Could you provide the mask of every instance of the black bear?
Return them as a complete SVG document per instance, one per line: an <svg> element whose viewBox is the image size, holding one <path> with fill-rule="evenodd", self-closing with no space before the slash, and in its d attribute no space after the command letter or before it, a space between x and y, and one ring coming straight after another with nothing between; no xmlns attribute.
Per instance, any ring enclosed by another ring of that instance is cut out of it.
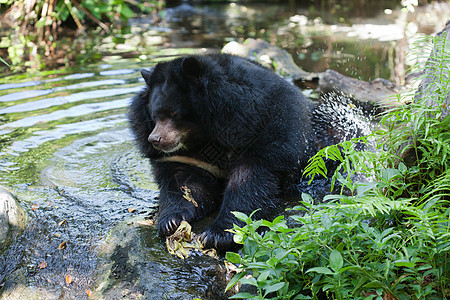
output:
<svg viewBox="0 0 450 300"><path fill-rule="evenodd" d="M201 218L215 210L219 209L216 219L200 236L205 246L223 250L235 247L231 233L224 231L233 227L233 223L241 224L231 212L238 211L248 214L258 209L254 219L270 217L277 204L276 200L282 186L301 174L301 170L315 151L315 137L311 125L311 115L312 103L294 86L263 66L241 57L221 54L182 57L166 62L159 63L151 70L140 71L146 83L145 89L133 98L130 108L129 121L141 152L151 160L154 175L160 190L158 231L161 236L167 236L174 232L182 220L190 222Z"/></svg>

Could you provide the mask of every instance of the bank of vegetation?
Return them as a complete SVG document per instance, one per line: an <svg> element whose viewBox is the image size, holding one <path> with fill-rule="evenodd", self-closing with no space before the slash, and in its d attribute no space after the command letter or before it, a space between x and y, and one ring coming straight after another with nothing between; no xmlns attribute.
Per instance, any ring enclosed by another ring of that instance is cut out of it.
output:
<svg viewBox="0 0 450 300"><path fill-rule="evenodd" d="M411 102L389 111L381 118L384 129L365 137L358 138L325 148L312 158L305 172L308 177L327 175L324 159L331 159L341 162L332 179L341 186L335 195L329 195L319 205L308 194L303 194L301 204L292 209L298 212L293 218L298 225L294 227L287 226L285 218L281 216L271 222L263 220L252 222L250 217L239 213L235 215L247 224L242 228L234 227L235 239L243 245L242 256L236 253L227 253L226 258L239 266L239 271L230 282L229 287L237 283L253 287L256 293L242 292L231 298L240 299L444 299L450 298L450 173L448 169L450 160L450 118L448 105L450 90L450 46L444 37L427 37L413 51L422 55L427 52L422 48L424 44L435 47L427 64L420 67L423 72L425 84L415 93L399 95L399 99L403 104L405 96ZM263 225L270 229L263 237L257 229ZM355 144L365 144L368 150L356 151ZM365 181L355 180L357 174L364 175Z"/></svg>
<svg viewBox="0 0 450 300"><path fill-rule="evenodd" d="M129 19L139 14L152 14L157 21L156 13L163 8L165 1L161 0L150 0L146 1L132 0L113 0L107 1L95 0L0 0L0 23L4 30L9 30L10 34L2 39L0 43L0 49L7 49L6 53L0 51L0 61L12 67L14 71L43 69L45 58L51 58L55 60L62 55L71 60L69 53L58 54L65 45L70 44L72 39L88 31L93 31L98 35L111 34L115 31L126 30L126 25Z"/></svg>

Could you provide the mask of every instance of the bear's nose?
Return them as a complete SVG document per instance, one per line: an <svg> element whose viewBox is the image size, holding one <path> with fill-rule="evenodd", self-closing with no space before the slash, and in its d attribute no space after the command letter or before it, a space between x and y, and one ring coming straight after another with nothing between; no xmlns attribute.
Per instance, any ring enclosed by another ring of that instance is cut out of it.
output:
<svg viewBox="0 0 450 300"><path fill-rule="evenodd" d="M148 141L154 145L159 145L161 141L161 136L152 134L150 134L148 138Z"/></svg>

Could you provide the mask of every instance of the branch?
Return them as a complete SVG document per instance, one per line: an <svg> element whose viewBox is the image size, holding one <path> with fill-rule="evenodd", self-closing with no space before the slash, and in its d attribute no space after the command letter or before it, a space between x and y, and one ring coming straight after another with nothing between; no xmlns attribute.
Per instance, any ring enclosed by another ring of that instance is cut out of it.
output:
<svg viewBox="0 0 450 300"><path fill-rule="evenodd" d="M107 32L109 32L110 31L108 27L105 23L102 22L89 12L89 11L82 7L80 5L76 0L71 0L71 1L77 9L78 9L84 12L86 15L87 16L96 23L104 30Z"/></svg>

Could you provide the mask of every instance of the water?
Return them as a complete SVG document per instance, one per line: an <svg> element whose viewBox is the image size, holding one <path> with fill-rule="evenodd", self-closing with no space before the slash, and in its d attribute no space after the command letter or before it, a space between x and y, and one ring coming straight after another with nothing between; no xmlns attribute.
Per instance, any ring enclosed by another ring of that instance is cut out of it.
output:
<svg viewBox="0 0 450 300"><path fill-rule="evenodd" d="M9 120L0 126L4 139L0 155L1 184L11 187L29 214L29 227L24 236L4 257L3 267L14 265L19 270L25 267L30 284L37 287L46 286L49 290L64 286L65 275L70 274L80 283L85 278L85 288L94 288L89 286L99 262L95 249L104 242L105 234L120 222L131 216L146 214L156 207L156 186L151 180L149 163L141 158L134 149L131 134L127 127L125 114L131 96L142 87L137 70L110 69L92 73L80 73L48 79L44 78L39 84L32 84L33 91L19 83L17 88L9 86L7 93L1 97L2 102L15 105L2 108L2 112ZM48 267L38 271L37 267L41 261L46 261ZM58 245L67 240L67 250L58 249ZM2 282L8 274L0 271ZM32 205L40 207L34 211L30 209Z"/></svg>
<svg viewBox="0 0 450 300"><path fill-rule="evenodd" d="M321 24L301 25L302 19L288 19L305 11L302 7L266 4L247 5L229 4L187 7L167 11L167 21L158 26L149 25L148 19L133 20L131 33L115 42L109 37L103 39L97 49L100 59L93 59L74 68L61 68L28 76L19 75L0 78L0 184L7 187L19 198L29 217L27 230L0 258L0 292L19 285L25 291L23 295L43 295L47 298L86 298L86 290L100 290L99 281L104 275L105 265L118 256L131 254L142 257L135 266L142 278L140 286L147 298L192 298L196 296L214 299L222 292L213 291L212 283L202 282L209 267L202 265L188 269L183 262L167 254L154 229L127 228L134 221L156 213L158 192L150 171L151 167L136 151L126 119L127 108L132 96L144 86L138 69L152 66L157 62L188 53L218 52L228 40L241 40L246 37L261 37L286 47L307 71L322 71L329 67L351 76L368 79L381 75L388 78L394 75L393 70L386 67L393 58L386 49L392 46L392 42L369 42L356 39L333 42L327 27L320 32ZM122 236L113 230L119 226L126 227L122 237L125 241L127 233L143 240L144 248L123 254L119 249L107 258L108 246L113 236ZM364 61L351 52L362 48L371 59ZM115 268L115 277L133 272ZM67 284L65 279L69 273L75 283ZM47 268L39 269L39 264L45 260ZM114 289L102 289L107 296ZM65 249L58 248L64 241L67 245ZM372 59L378 55L381 50L385 55ZM154 289L155 282L163 286ZM327 11L323 19L330 17Z"/></svg>

